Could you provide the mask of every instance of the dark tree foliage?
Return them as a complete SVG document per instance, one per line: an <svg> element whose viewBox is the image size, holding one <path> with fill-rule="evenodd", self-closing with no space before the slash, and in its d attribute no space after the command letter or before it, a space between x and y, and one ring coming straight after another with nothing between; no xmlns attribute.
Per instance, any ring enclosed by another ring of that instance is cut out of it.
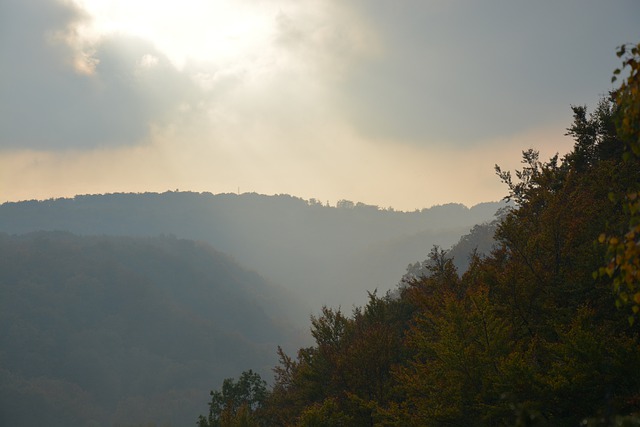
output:
<svg viewBox="0 0 640 427"><path fill-rule="evenodd" d="M230 378L224 380L220 391L210 391L211 399L209 406L209 413L207 417L200 415L197 423L198 427L239 426L246 426L259 425L255 414L260 410L267 396L266 382L256 373L251 370L242 373L237 382Z"/></svg>
<svg viewBox="0 0 640 427"><path fill-rule="evenodd" d="M611 192L611 198L620 200L627 222L623 228L608 234L602 233L599 238L600 243L607 243L607 263L594 275L613 279L613 288L617 297L616 304L620 307L629 307L628 321L632 326L640 316L640 182L631 182L625 191ZM618 57L622 58L622 68L615 70L612 82L627 68L630 73L613 96L619 112L616 116L616 130L623 140L625 150L623 158L633 164L637 164L640 154L640 45L622 45L617 52Z"/></svg>
<svg viewBox="0 0 640 427"><path fill-rule="evenodd" d="M369 302L365 307L355 309L351 317L344 316L341 311L324 308L321 316L312 318L311 332L316 341L316 346L300 349L295 360L279 350L281 364L275 368L276 382L267 401L265 412L272 425L307 425L330 426L373 425L381 416L381 409L397 399L398 391L393 388L394 381L392 368L404 359L403 335L414 310L405 299L388 296L379 297L373 292L369 297Z"/></svg>

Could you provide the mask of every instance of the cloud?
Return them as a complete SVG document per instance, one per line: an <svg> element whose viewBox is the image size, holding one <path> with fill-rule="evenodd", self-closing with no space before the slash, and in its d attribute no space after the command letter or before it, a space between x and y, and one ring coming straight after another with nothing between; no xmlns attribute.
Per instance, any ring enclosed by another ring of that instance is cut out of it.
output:
<svg viewBox="0 0 640 427"><path fill-rule="evenodd" d="M150 125L166 120L185 102L193 102L195 84L185 76L180 74L161 52L156 49L150 42L125 35L110 36L91 44L79 37L78 28L87 23L88 17L73 4L46 0L9 1L4 3L0 23L0 60L3 64L0 74L0 127L0 149L31 149L52 150L103 147L136 144L148 136Z"/></svg>
<svg viewBox="0 0 640 427"><path fill-rule="evenodd" d="M607 3L576 0L558 3L542 2L517 3L506 1L479 2L469 0L452 2L430 1L407 1L401 7L386 1L358 1L358 14L377 35L382 47L382 54L357 63L335 91L350 119L367 138L409 141L418 145L441 143L471 146L489 137L503 137L560 117L568 117L569 103L593 103L599 94L606 91L611 72L616 65L615 46L638 36L637 27L633 22L640 14L640 5L626 1Z"/></svg>
<svg viewBox="0 0 640 427"><path fill-rule="evenodd" d="M3 200L58 197L89 193L164 191L177 189L214 192L256 192L266 194L286 193L309 199L315 198L335 204L336 200L345 199L404 210L412 210L455 201L471 205L483 201L500 200L507 192L493 172L495 163L508 170L519 168L520 152L531 147L541 150L544 159L558 152L565 153L571 146L571 139L563 136L564 123L519 134L514 137L486 141L473 149L454 147L424 147L407 144L380 143L374 145L344 124L322 123L320 116L311 123L313 133L302 128L273 126L268 123L257 123L247 126L243 122L225 121L211 122L203 115L195 115L187 126L154 128L147 144L104 149L57 152L14 152L0 157L0 190Z"/></svg>
<svg viewBox="0 0 640 427"><path fill-rule="evenodd" d="M622 1L611 3L572 0L558 4L517 4L498 0L482 4L472 1L406 1L402 8L385 1L318 1L266 0L258 3L244 2L225 16L238 17L251 8L251 22L260 22L259 38L247 30L246 22L228 23L229 28L242 28L240 39L228 39L230 32L204 34L192 49L212 38L215 49L181 54L178 42L148 40L125 33L102 33L89 39L82 30L96 21L77 8L54 0L4 0L0 16L0 100L0 149L0 199L6 200L118 191L163 191L177 188L197 191L283 193L324 200L346 199L410 210L455 200L470 204L502 197L504 190L492 171L495 162L508 169L518 167L520 151L532 147L549 154L566 152L571 144L562 136L571 119L570 104L594 104L600 93L606 91L612 69L616 67L615 45L635 38L637 4ZM167 35L179 32L178 26L169 28ZM163 24L171 15L156 16ZM194 28L185 39L199 36ZM215 15L214 2L206 12ZM186 15L175 21L189 22Z"/></svg>
<svg viewBox="0 0 640 427"><path fill-rule="evenodd" d="M42 149L89 148L136 144L146 141L151 125L174 126L186 113L203 112L212 120L243 120L248 127L271 121L274 126L304 126L310 115L322 114L324 119L347 123L372 143L387 141L419 145L472 147L489 138L505 137L559 118L570 120L569 104L593 103L605 86L615 62L614 47L629 34L631 9L639 7L622 3L606 4L575 1L560 5L518 4L495 0L489 6L468 0L457 2L409 1L401 9L384 1L299 3L281 0L263 3L260 10L268 19L251 15L252 19L273 27L271 36L242 55L183 61L180 68L150 41L125 34L108 34L97 40L81 39L78 29L91 24L90 17L72 4L49 0L7 1L1 56L9 66L3 68L0 90L5 102L0 106L1 148L31 148ZM610 64L593 54L595 50L612 52Z"/></svg>

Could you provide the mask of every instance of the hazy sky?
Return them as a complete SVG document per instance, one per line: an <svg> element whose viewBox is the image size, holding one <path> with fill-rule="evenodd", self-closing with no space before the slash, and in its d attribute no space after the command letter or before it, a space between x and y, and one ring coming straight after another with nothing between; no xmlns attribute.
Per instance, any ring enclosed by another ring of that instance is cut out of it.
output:
<svg viewBox="0 0 640 427"><path fill-rule="evenodd" d="M449 202L475 203L500 199L506 191L493 172L494 163L511 169L518 165L521 151L533 146L546 156L567 153L573 142L563 134L571 121L570 104L592 105L611 88L610 76L618 64L614 49L622 43L640 41L640 2L636 0L544 0L540 1L488 0L353 1L341 0L75 0L0 0L0 201L68 196L90 193L183 190L225 192L285 193L332 202L345 199L408 210Z"/></svg>

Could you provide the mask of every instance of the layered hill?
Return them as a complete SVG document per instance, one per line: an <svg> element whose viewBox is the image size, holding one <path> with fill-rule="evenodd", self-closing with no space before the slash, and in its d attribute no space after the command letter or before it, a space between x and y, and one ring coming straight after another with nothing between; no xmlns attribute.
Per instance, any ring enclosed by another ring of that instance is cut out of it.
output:
<svg viewBox="0 0 640 427"><path fill-rule="evenodd" d="M309 201L287 195L267 196L255 194L220 194L180 192L163 193L91 195L65 199L0 204L0 230L9 233L22 233L40 230L64 230L83 235L105 234L110 235L154 236L169 233L180 238L203 240L276 283L280 284L307 302L306 307L298 307L298 319L306 324L309 314L318 312L322 305L349 307L366 302L366 292L376 288L383 292L395 286L408 264L425 258L434 244L448 248L476 224L491 220L501 203L484 203L471 208L458 204L443 205L412 212L400 212L342 200L335 207L330 207L313 200Z"/></svg>
<svg viewBox="0 0 640 427"><path fill-rule="evenodd" d="M39 232L16 236L0 234L0 426L97 426L130 425L154 422L158 425L189 425L195 423L194 415L205 409L208 390L215 384L250 367L268 377L275 360L276 346L291 343L292 334L286 318L287 307L297 305L283 290L269 283L255 273L243 269L228 256L203 243L169 237L142 238L126 237L83 237L64 232Z"/></svg>

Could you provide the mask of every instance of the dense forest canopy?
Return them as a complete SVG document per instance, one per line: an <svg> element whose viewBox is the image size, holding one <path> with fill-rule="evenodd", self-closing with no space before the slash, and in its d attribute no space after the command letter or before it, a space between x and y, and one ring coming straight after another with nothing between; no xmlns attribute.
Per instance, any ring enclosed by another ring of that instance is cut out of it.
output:
<svg viewBox="0 0 640 427"><path fill-rule="evenodd" d="M523 152L522 167L513 174L496 166L497 175L507 185L507 197L516 203L495 225L496 246L488 257L474 256L462 275L444 250L433 248L428 261L414 266L396 292L381 296L370 292L368 304L349 312L325 307L310 323L315 343L291 356L280 349L274 387L255 406L240 395L228 395L227 405L215 405L215 392L208 413L198 418L199 427L247 425L336 426L531 426L640 426L640 273L640 45L623 47L617 52L629 74L618 89L589 112L585 106L572 106L574 118L566 133L576 141L571 152L544 161L534 149Z"/></svg>

